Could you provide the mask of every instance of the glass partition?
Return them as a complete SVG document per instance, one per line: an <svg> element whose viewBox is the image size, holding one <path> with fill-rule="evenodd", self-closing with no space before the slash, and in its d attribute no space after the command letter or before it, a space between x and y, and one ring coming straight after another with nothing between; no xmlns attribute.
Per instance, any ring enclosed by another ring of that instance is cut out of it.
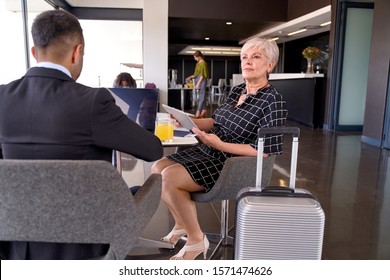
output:
<svg viewBox="0 0 390 280"><path fill-rule="evenodd" d="M83 70L78 82L93 87L112 87L116 76L121 72L129 72L137 82L138 87L143 87L143 81L142 68L143 62L142 43L143 39L142 28L142 21L79 20L83 29L86 44ZM11 0L0 0L0 25L1 23L0 36L2 39L2 44L0 44L1 62L0 67L0 84L5 84L19 78L25 74L27 68L25 55L26 53L24 39L23 18L21 6L21 1ZM32 23L36 15L45 10L53 9L54 8L45 1L39 0L26 0L28 21L27 26L29 42L28 54L33 43L30 33ZM34 58L30 55L30 66L36 65Z"/></svg>
<svg viewBox="0 0 390 280"><path fill-rule="evenodd" d="M346 22L345 38L341 87L340 94L339 125L363 125L367 85L368 71L370 49L373 9L348 8Z"/></svg>
<svg viewBox="0 0 390 280"><path fill-rule="evenodd" d="M4 84L21 77L26 71L26 64L23 19L21 4L22 1L8 0L0 0L0 37L2 41L0 45L1 60L0 69L0 84ZM28 16L27 29L28 27L29 45L31 48L32 43L30 32L32 22L36 15L42 11L46 10L53 9L46 1L27 0ZM32 56L30 56L30 65L33 65L35 62Z"/></svg>

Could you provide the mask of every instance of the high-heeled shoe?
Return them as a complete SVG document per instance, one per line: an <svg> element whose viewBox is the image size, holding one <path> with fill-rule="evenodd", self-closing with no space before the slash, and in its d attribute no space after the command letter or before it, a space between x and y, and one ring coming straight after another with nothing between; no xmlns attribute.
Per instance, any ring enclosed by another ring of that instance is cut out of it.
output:
<svg viewBox="0 0 390 280"><path fill-rule="evenodd" d="M172 229L170 233L164 237L160 239L161 241L175 245L176 245L179 240L180 239L184 236L186 235L185 229L181 229L175 230L177 229ZM180 236L175 240L173 241L171 240L173 236Z"/></svg>
<svg viewBox="0 0 390 280"><path fill-rule="evenodd" d="M184 260L184 258L183 258L186 252L188 252L201 251L193 257L193 261L199 254L203 253L203 258L206 259L209 246L210 244L205 234L204 237L202 241L196 244L192 245L186 245L175 255L170 259L173 260Z"/></svg>

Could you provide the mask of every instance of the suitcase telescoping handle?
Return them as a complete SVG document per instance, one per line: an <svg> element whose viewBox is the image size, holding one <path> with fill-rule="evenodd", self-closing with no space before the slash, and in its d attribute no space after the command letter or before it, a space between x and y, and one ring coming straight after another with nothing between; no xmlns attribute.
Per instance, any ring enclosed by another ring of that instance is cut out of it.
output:
<svg viewBox="0 0 390 280"><path fill-rule="evenodd" d="M269 128L260 128L258 131L258 149L257 164L256 185L256 189L262 190L261 182L262 180L263 154L264 150L264 136L269 135L288 134L293 136L292 144L291 160L290 173L290 178L289 185L290 189L295 190L296 174L297 165L298 147L298 139L300 135L300 130L296 127L271 127Z"/></svg>

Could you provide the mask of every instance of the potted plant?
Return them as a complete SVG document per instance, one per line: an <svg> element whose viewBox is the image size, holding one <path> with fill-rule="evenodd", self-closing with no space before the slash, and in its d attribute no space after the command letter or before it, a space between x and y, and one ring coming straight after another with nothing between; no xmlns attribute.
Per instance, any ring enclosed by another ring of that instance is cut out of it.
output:
<svg viewBox="0 0 390 280"><path fill-rule="evenodd" d="M302 52L303 57L307 59L307 69L306 73L310 74L314 74L313 63L313 59L317 58L320 54L320 49L316 47L311 46L307 46Z"/></svg>

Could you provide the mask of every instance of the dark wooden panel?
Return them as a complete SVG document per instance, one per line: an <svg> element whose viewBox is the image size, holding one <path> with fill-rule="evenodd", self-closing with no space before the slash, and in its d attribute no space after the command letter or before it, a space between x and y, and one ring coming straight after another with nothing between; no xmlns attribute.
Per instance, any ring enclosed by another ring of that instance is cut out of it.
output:
<svg viewBox="0 0 390 280"><path fill-rule="evenodd" d="M213 66L212 73L213 85L217 85L219 79L225 79L225 60L213 60Z"/></svg>
<svg viewBox="0 0 390 280"><path fill-rule="evenodd" d="M288 16L287 21L289 21L314 11L322 8L326 6L331 5L332 0L315 0L317 1L309 0L288 0Z"/></svg>
<svg viewBox="0 0 390 280"><path fill-rule="evenodd" d="M237 61L227 61L227 72L226 79L232 79L232 75L234 74L241 73L241 71L240 64L241 66L240 60L235 60Z"/></svg>
<svg viewBox="0 0 390 280"><path fill-rule="evenodd" d="M270 82L282 95L286 102L286 106L288 110L288 119L290 119L301 123L307 126L315 128L322 128L324 117L325 99L324 101L326 91L325 86L325 78L308 78L306 79L297 79L275 80L271 80Z"/></svg>

